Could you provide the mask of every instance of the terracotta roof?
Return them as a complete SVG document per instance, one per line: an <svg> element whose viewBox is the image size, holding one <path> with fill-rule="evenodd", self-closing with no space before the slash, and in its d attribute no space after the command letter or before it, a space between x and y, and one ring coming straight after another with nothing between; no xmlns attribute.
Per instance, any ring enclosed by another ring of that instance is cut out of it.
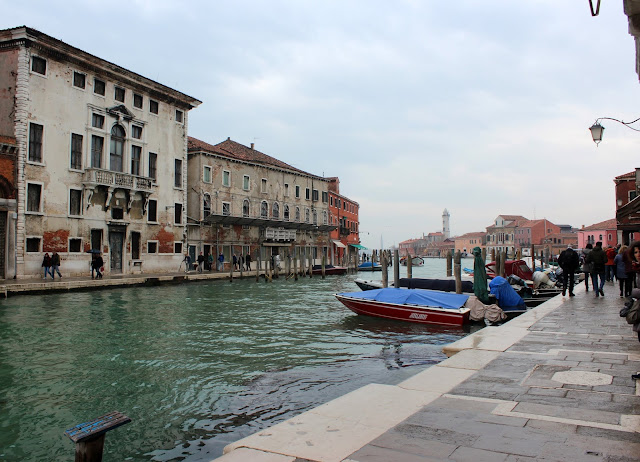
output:
<svg viewBox="0 0 640 462"><path fill-rule="evenodd" d="M505 220L511 221L526 220L528 219L524 217L519 215L499 215L499 217L501 217Z"/></svg>
<svg viewBox="0 0 640 462"><path fill-rule="evenodd" d="M633 171L619 176L617 176L614 178L615 180L622 179L635 179L635 171Z"/></svg>
<svg viewBox="0 0 640 462"><path fill-rule="evenodd" d="M454 239L470 238L477 237L482 237L486 236L486 233L484 232L468 232L470 233L466 233L460 236L455 237Z"/></svg>
<svg viewBox="0 0 640 462"><path fill-rule="evenodd" d="M265 165L292 171L309 176L325 180L326 179L299 169L259 151L243 145L234 141L229 138L222 142L215 145L211 145L205 142L192 137L188 137L188 151L193 152L202 151L237 160Z"/></svg>
<svg viewBox="0 0 640 462"><path fill-rule="evenodd" d="M615 218L613 219L607 220L591 225L580 230L578 231L604 230L609 230L616 229L617 227L617 222Z"/></svg>

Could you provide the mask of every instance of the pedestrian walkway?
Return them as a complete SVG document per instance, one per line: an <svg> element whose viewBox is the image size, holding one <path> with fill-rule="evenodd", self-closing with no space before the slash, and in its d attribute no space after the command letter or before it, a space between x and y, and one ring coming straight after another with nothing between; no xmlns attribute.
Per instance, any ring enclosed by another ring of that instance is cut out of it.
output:
<svg viewBox="0 0 640 462"><path fill-rule="evenodd" d="M88 276L84 277L66 277L44 280L40 278L28 279L7 279L0 286L0 298L16 295L42 293L60 291L90 290L140 285L154 285L222 279L230 279L229 271L221 272L206 272L200 273L194 270L186 272L148 273L126 274L108 274L100 279L92 279ZM256 277L256 269L251 270L253 271L240 273L238 270L233 273L233 278L239 278ZM264 269L259 273L264 276Z"/></svg>
<svg viewBox="0 0 640 462"><path fill-rule="evenodd" d="M445 347L448 359L395 386L371 384L284 422L228 445L218 462L252 461L261 462L343 461L347 462L472 461L640 461L640 384L630 377L640 369L640 345L636 334L618 313L623 304L616 287L607 283L604 297L595 298L593 292L584 292L584 285L576 289L576 297L556 297L500 327L488 327Z"/></svg>

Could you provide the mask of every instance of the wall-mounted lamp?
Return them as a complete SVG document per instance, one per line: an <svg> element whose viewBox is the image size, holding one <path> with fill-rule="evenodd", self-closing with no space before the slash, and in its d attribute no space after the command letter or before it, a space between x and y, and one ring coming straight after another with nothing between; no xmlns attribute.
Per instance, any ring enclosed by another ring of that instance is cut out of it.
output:
<svg viewBox="0 0 640 462"><path fill-rule="evenodd" d="M594 11L593 0L589 0L590 8L592 16L597 16L599 13L600 4L600 0L597 0L596 6Z"/></svg>
<svg viewBox="0 0 640 462"><path fill-rule="evenodd" d="M640 129L632 127L631 125L639 121L640 121L640 118L630 122L626 122L613 118L605 117L596 119L594 123L589 129L591 133L593 141L598 145L602 140L604 128L600 123L601 120L610 120L615 121L622 124L635 131L640 131Z"/></svg>

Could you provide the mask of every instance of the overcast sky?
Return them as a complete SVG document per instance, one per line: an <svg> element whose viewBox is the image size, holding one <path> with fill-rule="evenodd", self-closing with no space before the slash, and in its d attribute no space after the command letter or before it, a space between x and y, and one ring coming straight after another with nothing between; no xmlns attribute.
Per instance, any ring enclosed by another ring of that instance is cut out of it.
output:
<svg viewBox="0 0 640 462"><path fill-rule="evenodd" d="M0 0L0 29L26 25L203 101L202 105L189 113L189 134L214 145L229 137L313 174L340 177L342 194L360 203L361 242L368 247L388 246L441 229L442 210L450 210L452 235L484 230L500 214L517 214L580 227L615 217L614 177L636 168L640 135L614 122L605 122L604 141L596 148L587 129L598 116L632 120L640 116L640 86L635 70L635 50L621 0L603 2L599 17L591 17L588 0L486 0L306 1L302 0L166 1L162 0L58 1Z"/></svg>

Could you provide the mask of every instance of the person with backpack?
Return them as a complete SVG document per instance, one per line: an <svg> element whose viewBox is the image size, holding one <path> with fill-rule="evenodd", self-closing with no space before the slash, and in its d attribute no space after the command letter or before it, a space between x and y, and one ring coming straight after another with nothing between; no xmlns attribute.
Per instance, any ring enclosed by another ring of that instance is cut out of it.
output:
<svg viewBox="0 0 640 462"><path fill-rule="evenodd" d="M566 296L567 286L569 290L569 296L572 297L576 295L573 293L575 277L575 272L579 267L579 256L573 249L571 245L559 255L558 262L559 266L563 269L563 286L562 295Z"/></svg>
<svg viewBox="0 0 640 462"><path fill-rule="evenodd" d="M587 262L587 256L591 251L593 247L591 243L587 243L585 248L582 252L582 259L583 263L582 266L582 270L584 274L584 280L587 293L589 290L589 285L590 275L592 271L592 264Z"/></svg>
<svg viewBox="0 0 640 462"><path fill-rule="evenodd" d="M587 256L586 261L592 264L592 270L591 274L593 287L597 298L601 295L604 296L603 288L605 283L605 266L607 261L607 257L602 247L602 242L598 241L593 249ZM598 284L598 277L600 281Z"/></svg>

